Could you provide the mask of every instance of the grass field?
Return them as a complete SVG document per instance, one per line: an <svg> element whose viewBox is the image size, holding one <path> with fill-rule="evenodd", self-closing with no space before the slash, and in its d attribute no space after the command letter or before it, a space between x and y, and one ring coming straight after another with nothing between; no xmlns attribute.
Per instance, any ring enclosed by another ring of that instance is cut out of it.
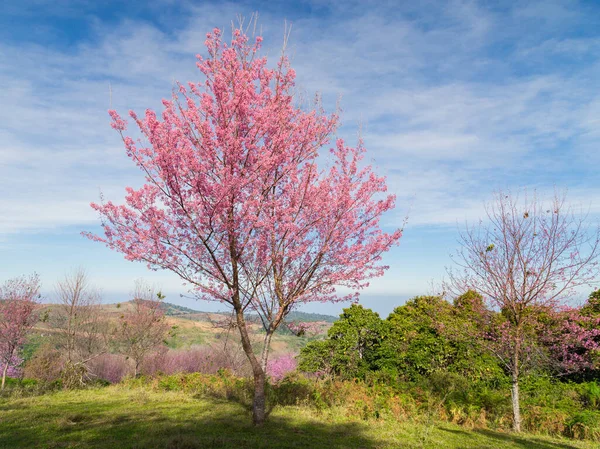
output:
<svg viewBox="0 0 600 449"><path fill-rule="evenodd" d="M598 444L528 435L514 435L486 430L470 430L447 424L435 425L379 420L365 421L346 416L335 409L318 412L307 407L279 407L273 410L267 424L261 428L252 428L248 411L239 403L175 392L159 392L148 389L113 386L79 391L62 391L39 396L19 398L0 398L0 449L67 448L154 448L177 449L222 448L327 448L340 449L351 448L372 449L376 448L523 449L591 449Z"/></svg>

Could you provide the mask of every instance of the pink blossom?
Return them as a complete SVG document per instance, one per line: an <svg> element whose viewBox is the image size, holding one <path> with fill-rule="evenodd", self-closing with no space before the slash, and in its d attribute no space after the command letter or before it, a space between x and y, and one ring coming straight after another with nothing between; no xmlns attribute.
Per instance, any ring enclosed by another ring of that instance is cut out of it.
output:
<svg viewBox="0 0 600 449"><path fill-rule="evenodd" d="M295 356L291 354L285 354L274 358L268 362L267 369L267 373L273 381L279 381L283 379L286 374L295 370L297 366L297 362Z"/></svg>

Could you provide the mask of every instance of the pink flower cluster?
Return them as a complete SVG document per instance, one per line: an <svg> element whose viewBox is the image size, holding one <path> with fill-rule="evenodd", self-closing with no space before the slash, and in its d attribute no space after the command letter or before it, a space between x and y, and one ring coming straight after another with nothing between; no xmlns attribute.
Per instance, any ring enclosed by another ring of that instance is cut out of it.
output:
<svg viewBox="0 0 600 449"><path fill-rule="evenodd" d="M287 373L294 371L297 367L297 362L295 356L291 354L284 354L269 360L267 367L267 375L274 381L279 381L283 379Z"/></svg>
<svg viewBox="0 0 600 449"><path fill-rule="evenodd" d="M20 378L22 374L22 364L23 360L18 356L14 354L8 366L7 375L7 377L16 378Z"/></svg>

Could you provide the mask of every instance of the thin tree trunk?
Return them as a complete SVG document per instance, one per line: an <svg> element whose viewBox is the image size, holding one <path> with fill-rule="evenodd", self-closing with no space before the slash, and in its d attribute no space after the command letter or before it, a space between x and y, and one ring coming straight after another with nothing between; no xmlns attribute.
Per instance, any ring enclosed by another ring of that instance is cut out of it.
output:
<svg viewBox="0 0 600 449"><path fill-rule="evenodd" d="M4 390L5 386L5 381L7 373L8 367L8 363L5 363L2 374L2 378L0 390Z"/></svg>
<svg viewBox="0 0 600 449"><path fill-rule="evenodd" d="M513 432L521 432L520 398L519 395L519 376L520 360L519 356L520 352L520 343L518 340L514 349L512 365L512 382L511 393L513 413Z"/></svg>
<svg viewBox="0 0 600 449"><path fill-rule="evenodd" d="M519 387L519 383L518 376L513 376L511 391L513 412L513 432L521 432L521 421L520 408Z"/></svg>
<svg viewBox="0 0 600 449"><path fill-rule="evenodd" d="M270 344L272 337L273 333L269 330L268 330L265 337L264 341L264 345L261 358L261 367L262 369L266 374L267 370L268 358L270 346Z"/></svg>

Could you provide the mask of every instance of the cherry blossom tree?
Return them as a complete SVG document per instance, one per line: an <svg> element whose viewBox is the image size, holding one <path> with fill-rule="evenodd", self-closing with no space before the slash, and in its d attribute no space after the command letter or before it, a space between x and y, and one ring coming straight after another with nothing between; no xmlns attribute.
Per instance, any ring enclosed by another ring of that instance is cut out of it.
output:
<svg viewBox="0 0 600 449"><path fill-rule="evenodd" d="M325 115L318 101L309 109L294 104L294 73L284 52L272 69L264 56L259 56L262 38L251 39L240 29L233 30L231 42L226 44L219 29L214 29L206 38L207 57L198 56L198 66L206 81L179 85L171 100L164 100L162 119L149 109L143 118L129 112L147 143L125 136L126 122L114 111L110 111L113 127L122 134L127 153L145 175L146 183L139 189L127 188L126 205L92 204L103 219L104 236L89 236L124 254L128 260L146 262L150 268L171 270L189 284L199 299L220 301L232 308L244 351L253 369L255 393L252 416L256 425L265 421L265 375L272 335L296 305L311 301L335 301L355 298L369 280L385 273L380 256L398 242L402 231L383 232L379 224L382 214L394 207L395 196L386 194L386 181L361 162L366 152L362 142L351 148L338 138L328 158L319 159L319 149L328 144L338 125L338 115ZM261 349L253 347L246 322L249 312L259 316L265 331ZM336 287L345 287L347 293L337 295Z"/></svg>
<svg viewBox="0 0 600 449"><path fill-rule="evenodd" d="M134 361L134 376L138 375L140 366L148 354L162 345L169 331L169 326L165 318L165 313L161 306L164 296L153 288L141 281L136 281L133 300L128 305L128 310L124 311L120 318L118 337L122 352Z"/></svg>
<svg viewBox="0 0 600 449"><path fill-rule="evenodd" d="M25 341L26 336L37 320L35 312L37 303L39 299L40 281L38 275L34 274L28 277L24 276L11 279L5 282L0 288L0 362L2 366L2 379L0 389L4 389L7 372L16 359L19 351Z"/></svg>
<svg viewBox="0 0 600 449"><path fill-rule="evenodd" d="M535 356L535 348L545 327L539 319L550 312L555 311L576 293L576 287L590 284L599 273L598 259L600 235L598 230L585 225L585 217L575 214L565 201L565 197L557 195L547 204L535 197L531 198L499 192L492 203L486 207L488 220L480 222L478 226L468 227L461 235L461 246L455 259L460 271L449 271L450 291L459 292L472 290L484 296L490 308L499 312L488 324L487 340L496 342L491 348L512 378L513 429L518 432L521 426L519 399L519 382L524 361Z"/></svg>

